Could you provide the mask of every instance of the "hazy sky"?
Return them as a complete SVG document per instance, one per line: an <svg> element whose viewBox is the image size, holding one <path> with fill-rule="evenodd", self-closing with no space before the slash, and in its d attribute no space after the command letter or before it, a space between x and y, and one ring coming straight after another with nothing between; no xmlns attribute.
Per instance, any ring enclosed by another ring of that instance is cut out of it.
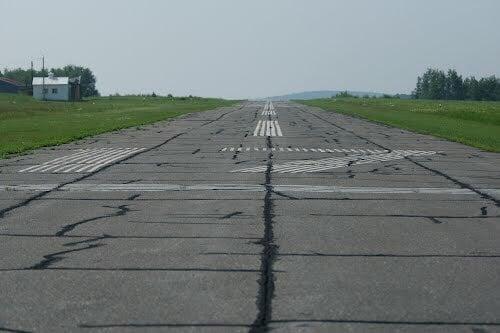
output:
<svg viewBox="0 0 500 333"><path fill-rule="evenodd" d="M39 57L44 53L49 67L73 63L89 66L98 77L98 87L103 94L151 92L235 98L244 97L260 97L307 90L344 89L394 93L412 91L418 74L430 66L445 68L452 67L467 75L500 75L500 0L133 0L47 0L0 0L0 68L21 66L27 67L33 58L40 67Z"/></svg>

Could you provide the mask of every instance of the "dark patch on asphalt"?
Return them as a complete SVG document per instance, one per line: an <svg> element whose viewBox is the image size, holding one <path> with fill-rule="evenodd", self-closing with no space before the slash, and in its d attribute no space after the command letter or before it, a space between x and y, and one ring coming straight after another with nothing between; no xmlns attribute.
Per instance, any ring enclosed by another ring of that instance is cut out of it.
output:
<svg viewBox="0 0 500 333"><path fill-rule="evenodd" d="M221 133L226 129L220 129L216 131L215 134L220 134Z"/></svg>
<svg viewBox="0 0 500 333"><path fill-rule="evenodd" d="M194 154L192 155L196 154L201 151L201 149L197 149L191 153Z"/></svg>

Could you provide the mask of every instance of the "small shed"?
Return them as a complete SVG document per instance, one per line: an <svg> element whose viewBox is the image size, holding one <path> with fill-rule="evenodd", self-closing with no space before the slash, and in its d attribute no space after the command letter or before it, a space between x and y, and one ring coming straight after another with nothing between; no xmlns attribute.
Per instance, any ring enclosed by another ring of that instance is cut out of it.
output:
<svg viewBox="0 0 500 333"><path fill-rule="evenodd" d="M15 80L3 77L0 77L0 93L18 93L22 90L26 87L21 83Z"/></svg>
<svg viewBox="0 0 500 333"><path fill-rule="evenodd" d="M80 86L80 78L58 77L51 75L48 77L33 77L33 98L40 100L71 101L79 100L81 99Z"/></svg>

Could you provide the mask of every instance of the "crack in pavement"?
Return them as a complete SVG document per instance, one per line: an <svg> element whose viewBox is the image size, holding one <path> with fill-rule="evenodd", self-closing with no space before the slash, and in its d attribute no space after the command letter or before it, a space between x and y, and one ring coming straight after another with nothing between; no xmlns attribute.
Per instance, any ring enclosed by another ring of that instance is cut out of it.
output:
<svg viewBox="0 0 500 333"><path fill-rule="evenodd" d="M476 193L483 198L491 201L495 203L495 205L500 207L500 201L492 196L482 191L477 189L471 185L463 182L441 171L426 166L421 163L416 161L410 157L406 155L405 159L435 174L443 177L457 185L463 188L468 189ZM357 134L352 131L342 127L312 112L306 112L302 107L297 107L298 109L311 115L329 124L353 135L356 137L374 145L382 149L392 151L392 150L384 146L362 136ZM351 116L345 116L350 117L371 123L373 122L362 118ZM374 123L377 125L381 125L382 124Z"/></svg>
<svg viewBox="0 0 500 333"><path fill-rule="evenodd" d="M102 219L107 218L122 216L126 215L127 213L133 211L127 207L130 205L121 205L116 207L110 206L103 206L104 208L108 208L117 209L118 211L114 213L110 214L107 214L99 216L92 218L85 219L74 223L68 224L62 227L55 235L59 237L64 236L69 232L75 229L77 226Z"/></svg>
<svg viewBox="0 0 500 333"><path fill-rule="evenodd" d="M139 151L124 158L125 159L118 160L103 167L93 172L90 172L82 176L70 181L62 183L55 187L49 190L38 193L35 195L26 199L21 202L5 208L0 209L0 220L4 218L6 214L28 205L32 202L60 189L65 186L74 184L93 176L118 164L131 159L139 155L153 151L167 144L171 141L181 136L213 123L223 118L228 114L238 111L244 108L246 104L243 105L230 111L224 113L215 119L207 121L201 120L206 122L198 127L174 135L160 143L149 148ZM84 144L84 142L76 142L73 144Z"/></svg>
<svg viewBox="0 0 500 333"><path fill-rule="evenodd" d="M46 269L53 264L60 261L64 259L65 257L61 255L76 252L78 252L95 248L102 246L102 244L91 244L83 248L75 249L74 249L52 253L42 256L45 258L44 259L37 263L29 267L22 269L25 270L37 270Z"/></svg>
<svg viewBox="0 0 500 333"><path fill-rule="evenodd" d="M264 225L264 235L256 244L262 245L260 277L258 281L259 285L259 289L256 301L258 312L256 317L249 332L252 333L265 332L269 331L269 323L272 317L272 301L274 294L274 279L275 281L273 266L277 256L278 247L274 242L273 220L274 214L274 206L272 198L273 188L271 175L273 164L273 157L271 137L268 136L266 141L269 151L267 161L267 169L265 173L265 181L266 193L264 199L264 207L263 211Z"/></svg>

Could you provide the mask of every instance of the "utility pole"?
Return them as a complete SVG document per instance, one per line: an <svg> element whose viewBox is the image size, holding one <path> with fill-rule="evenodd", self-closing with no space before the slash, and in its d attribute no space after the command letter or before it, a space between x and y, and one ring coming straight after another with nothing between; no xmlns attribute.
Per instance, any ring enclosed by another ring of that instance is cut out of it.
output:
<svg viewBox="0 0 500 333"><path fill-rule="evenodd" d="M44 56L42 56L42 98L45 102L46 99L45 84L45 63Z"/></svg>
<svg viewBox="0 0 500 333"><path fill-rule="evenodd" d="M29 89L28 92L28 94L30 90L31 91L31 95L33 95L33 86L34 70L34 64L32 60L31 62L31 80L29 85Z"/></svg>

